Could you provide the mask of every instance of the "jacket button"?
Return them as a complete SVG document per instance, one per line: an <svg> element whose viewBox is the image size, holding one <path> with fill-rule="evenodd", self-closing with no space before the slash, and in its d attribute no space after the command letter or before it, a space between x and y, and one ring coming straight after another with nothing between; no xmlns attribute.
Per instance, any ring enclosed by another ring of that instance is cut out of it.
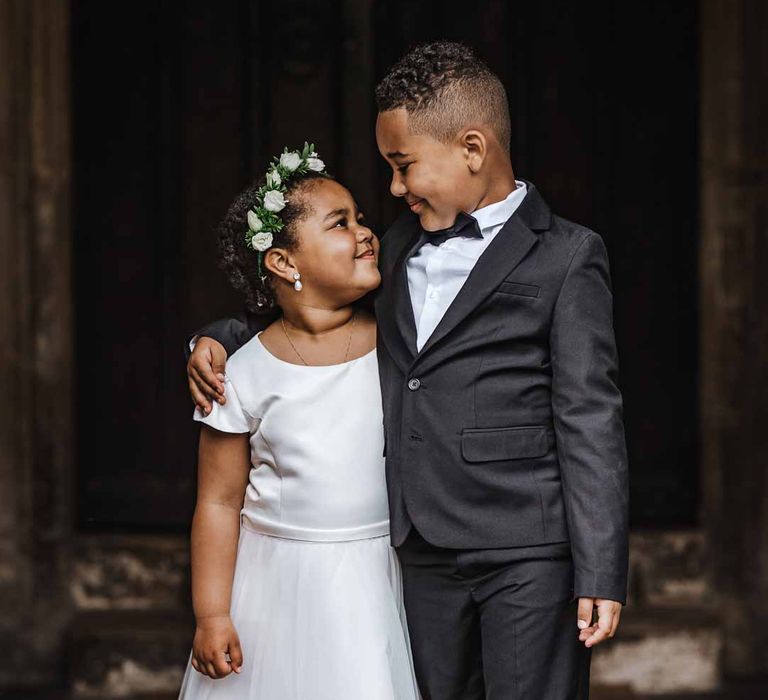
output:
<svg viewBox="0 0 768 700"><path fill-rule="evenodd" d="M417 378L413 378L408 381L408 387L411 391L415 391L419 389L421 385L421 381Z"/></svg>

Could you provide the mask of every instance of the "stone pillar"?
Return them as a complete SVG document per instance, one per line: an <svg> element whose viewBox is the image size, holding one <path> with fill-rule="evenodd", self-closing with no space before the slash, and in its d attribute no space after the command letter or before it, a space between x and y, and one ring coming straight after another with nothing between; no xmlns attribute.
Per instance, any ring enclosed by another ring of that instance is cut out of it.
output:
<svg viewBox="0 0 768 700"><path fill-rule="evenodd" d="M69 3L64 0L0 0L0 155L0 384L4 398L0 404L0 659L0 687L54 683L58 674L63 631L68 618L68 545L70 538L72 468L71 303L69 210L70 137L69 114Z"/></svg>
<svg viewBox="0 0 768 700"><path fill-rule="evenodd" d="M712 579L719 596L725 635L724 671L727 677L768 674L768 426L764 423L768 414L768 141L766 127L768 120L768 5L762 0L701 0L701 122L700 368L701 452L703 492L702 524L708 531L713 553Z"/></svg>

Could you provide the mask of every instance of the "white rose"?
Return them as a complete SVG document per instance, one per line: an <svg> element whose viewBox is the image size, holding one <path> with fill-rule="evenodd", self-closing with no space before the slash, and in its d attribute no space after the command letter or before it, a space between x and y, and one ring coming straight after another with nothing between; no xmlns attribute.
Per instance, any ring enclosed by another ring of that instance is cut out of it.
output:
<svg viewBox="0 0 768 700"><path fill-rule="evenodd" d="M273 244L273 233L266 231L262 231L253 236L251 243L253 249L262 252L267 250Z"/></svg>
<svg viewBox="0 0 768 700"><path fill-rule="evenodd" d="M301 156L296 152L290 152L284 153L280 156L280 165L290 172L292 172L298 168L301 162Z"/></svg>
<svg viewBox="0 0 768 700"><path fill-rule="evenodd" d="M268 187L275 187L280 185L282 181L279 172L275 169L274 169L268 173L266 179Z"/></svg>
<svg viewBox="0 0 768 700"><path fill-rule="evenodd" d="M259 218L253 211L249 210L247 214L247 219L250 230L256 233L262 230L263 224Z"/></svg>
<svg viewBox="0 0 768 700"><path fill-rule="evenodd" d="M268 211L277 212L281 211L285 206L285 199L283 193L278 190L268 190L264 196L264 208L268 210Z"/></svg>
<svg viewBox="0 0 768 700"><path fill-rule="evenodd" d="M320 159L315 157L308 157L307 162L308 166L311 170L320 172L324 170L325 166L324 162Z"/></svg>

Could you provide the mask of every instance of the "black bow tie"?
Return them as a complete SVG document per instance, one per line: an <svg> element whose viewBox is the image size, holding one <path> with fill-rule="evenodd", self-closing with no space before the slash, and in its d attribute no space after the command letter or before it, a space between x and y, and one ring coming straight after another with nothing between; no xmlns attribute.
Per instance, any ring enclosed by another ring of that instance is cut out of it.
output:
<svg viewBox="0 0 768 700"><path fill-rule="evenodd" d="M468 238L483 238L479 224L475 218L461 211L456 218L453 226L449 228L432 232L425 232L427 237L427 242L438 247L447 240L458 236Z"/></svg>

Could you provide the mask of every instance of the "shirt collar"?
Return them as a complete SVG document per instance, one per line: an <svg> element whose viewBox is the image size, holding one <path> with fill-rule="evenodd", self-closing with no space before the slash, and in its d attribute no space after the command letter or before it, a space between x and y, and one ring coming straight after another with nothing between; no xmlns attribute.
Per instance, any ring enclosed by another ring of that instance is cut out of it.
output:
<svg viewBox="0 0 768 700"><path fill-rule="evenodd" d="M496 202L476 210L470 214L477 220L483 235L487 234L494 227L505 222L511 217L522 202L526 195L527 189L525 182L515 180L517 188L511 192L503 201Z"/></svg>

